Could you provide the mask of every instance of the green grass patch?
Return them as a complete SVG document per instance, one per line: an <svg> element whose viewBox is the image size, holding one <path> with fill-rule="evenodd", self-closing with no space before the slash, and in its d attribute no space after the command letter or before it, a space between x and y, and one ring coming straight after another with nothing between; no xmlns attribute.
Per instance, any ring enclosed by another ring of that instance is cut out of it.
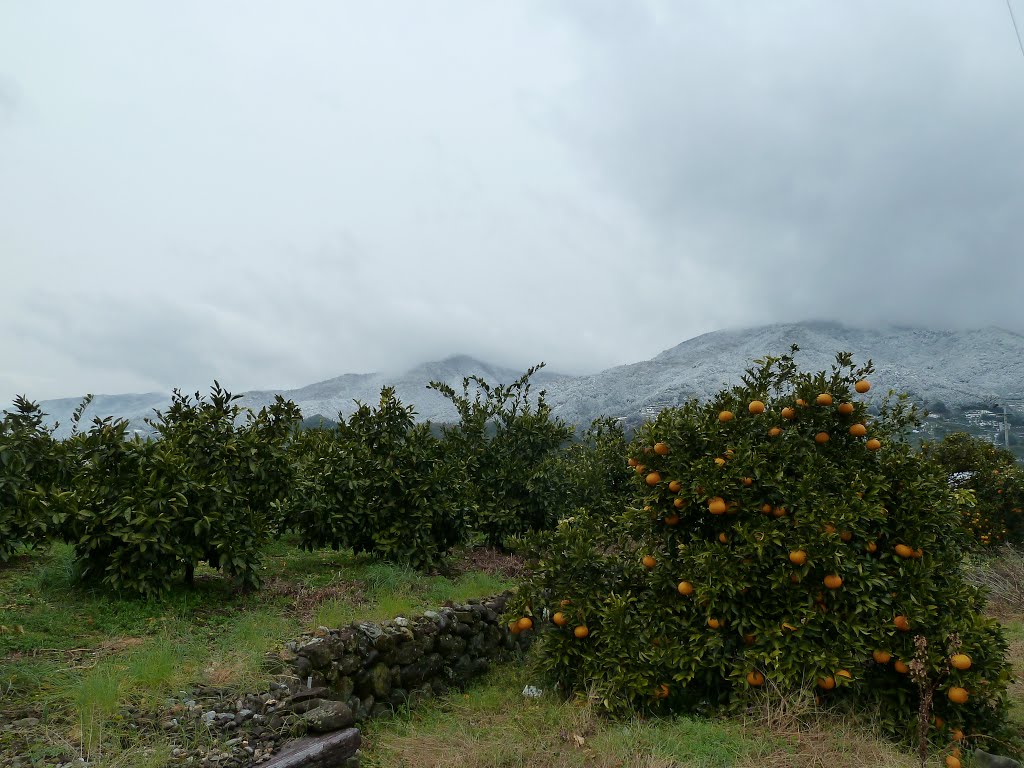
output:
<svg viewBox="0 0 1024 768"><path fill-rule="evenodd" d="M62 544L18 558L0 568L0 709L14 717L37 716L42 721L32 740L10 747L16 751L47 759L69 754L101 756L104 765L160 765L167 744L141 737L117 721L119 708L130 705L146 710L158 707L167 696L200 683L238 691L259 689L268 683L267 654L300 633L322 625L337 627L356 621L377 621L418 612L450 600L457 602L499 592L511 585L500 579L473 572L454 579L422 575L414 570L346 552L300 550L293 538L274 542L263 559L266 588L242 595L214 570L200 565L193 589L180 585L159 603L80 586L71 548ZM4 735L0 735L0 748L7 749Z"/></svg>
<svg viewBox="0 0 1024 768"><path fill-rule="evenodd" d="M549 692L538 699L523 698L521 690L531 679L530 671L518 666L500 668L462 695L456 694L442 701L432 701L392 719L370 723L364 733L367 744L362 764L367 768L396 768L404 765L419 768L453 768L470 765L482 768L582 766L695 766L701 768L725 768L785 749L784 741L759 733L749 733L740 723L682 718L615 723L600 717L584 699L563 700Z"/></svg>

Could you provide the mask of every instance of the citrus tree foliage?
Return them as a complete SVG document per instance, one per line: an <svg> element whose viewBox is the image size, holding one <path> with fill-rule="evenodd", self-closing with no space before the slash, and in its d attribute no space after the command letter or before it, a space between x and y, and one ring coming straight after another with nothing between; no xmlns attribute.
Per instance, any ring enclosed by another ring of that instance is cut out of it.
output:
<svg viewBox="0 0 1024 768"><path fill-rule="evenodd" d="M622 461L628 449L628 443L621 420L606 417L594 420L579 442L574 442L564 450L561 458L562 470L568 483L566 505L569 510L581 509L604 514L616 514L624 508L631 498L633 487L630 476L622 471Z"/></svg>
<svg viewBox="0 0 1024 768"><path fill-rule="evenodd" d="M712 402L668 409L639 430L619 468L633 477L633 503L614 514L578 514L533 541L537 566L520 596L520 611L548 627L541 644L542 663L566 689L594 692L610 711L690 711L717 705L740 706L764 690L789 692L812 687L825 702L850 701L877 707L883 722L896 733L912 734L923 692L931 691L941 730L933 738L997 730L1003 721L1008 669L1004 657L1006 645L997 624L981 616L982 597L961 578L958 502L943 473L911 451L902 437L917 415L904 398L888 403L872 418L857 391L866 391L871 365L858 368L842 353L830 372L800 373L790 355L758 361L738 387L720 393ZM955 653L970 656L969 669L952 668L949 659ZM921 683L910 677L916 663Z"/></svg>
<svg viewBox="0 0 1024 768"><path fill-rule="evenodd" d="M0 562L6 561L20 547L41 545L60 527L63 517L59 507L53 504L53 494L58 493L64 468L61 446L52 436L52 430L44 425L42 412L37 404L22 397L16 397L13 411L4 411L0 424Z"/></svg>
<svg viewBox="0 0 1024 768"><path fill-rule="evenodd" d="M258 554L273 531L276 508L289 492L293 470L287 452L287 440L299 415L298 407L278 396L273 404L254 414L235 403L238 398L214 383L208 400L197 393L194 400L175 390L170 408L149 422L157 431L159 439L126 438L127 422L96 419L90 429L72 439L78 460L68 532L85 577L113 588L155 597L165 592L180 573L190 582L197 562L205 561L247 588L258 585Z"/></svg>
<svg viewBox="0 0 1024 768"><path fill-rule="evenodd" d="M299 457L300 477L288 511L288 523L300 534L303 546L311 549L330 546L336 549L348 547L419 568L434 566L451 547L463 540L467 529L467 513L461 505L461 486L466 482L461 462L446 452L444 443L431 434L429 424L415 424L413 407L402 406L392 387L383 388L377 408L361 404L347 420L340 416L337 430L311 430L298 438L294 447Z"/></svg>
<svg viewBox="0 0 1024 768"><path fill-rule="evenodd" d="M431 382L428 387L439 392L454 404L460 416L459 425L444 428L445 441L454 455L461 456L469 481L465 486L464 504L473 510L473 525L491 545L502 546L508 538L552 527L568 502L568 487L559 451L572 436L572 428L553 416L542 390L532 402L530 379L544 363L532 367L512 384L492 386L480 377L472 376L464 379L461 393L443 382Z"/></svg>
<svg viewBox="0 0 1024 768"><path fill-rule="evenodd" d="M941 442L923 445L922 452L945 472L954 486L970 490L973 494L974 504L964 506L962 513L964 526L977 544L984 547L1003 542L1024 543L1024 473L1012 453L986 441L961 432L948 435Z"/></svg>

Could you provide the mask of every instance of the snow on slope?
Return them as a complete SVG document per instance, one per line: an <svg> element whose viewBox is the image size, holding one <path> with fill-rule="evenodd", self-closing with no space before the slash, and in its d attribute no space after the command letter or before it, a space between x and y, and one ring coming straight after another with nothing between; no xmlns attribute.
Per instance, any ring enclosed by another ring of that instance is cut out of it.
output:
<svg viewBox="0 0 1024 768"><path fill-rule="evenodd" d="M802 369L815 371L830 368L838 351L850 351L858 364L872 358L877 371L872 377L876 392L905 391L926 407L941 403L954 411L1024 395L1024 336L993 327L963 332L909 328L860 329L827 322L806 322L713 332L684 342L648 360L584 376L567 376L543 370L535 377L533 391L546 389L555 414L574 424L586 424L599 415L620 416L637 421L643 411L681 403L693 397L706 398L735 383L755 358L786 353L793 342L801 348L796 360ZM491 384L512 382L523 372L490 365L463 355L425 364L400 375L348 374L293 390L248 392L240 402L254 410L273 401L275 393L297 402L305 416L351 414L356 400L375 405L382 386L394 386L403 403L414 405L420 419L438 422L455 420L455 411L441 395L425 387L430 380L444 381L460 392L463 376L478 375ZM114 415L130 419L134 428L145 428L142 419L170 403L168 394L98 396L85 417ZM68 420L78 398L43 402L44 410L62 422L61 433L66 433Z"/></svg>
<svg viewBox="0 0 1024 768"><path fill-rule="evenodd" d="M815 371L830 368L838 351L852 352L856 364L874 360L876 393L907 392L918 402L928 407L940 403L954 410L1024 394L1024 336L996 328L959 332L911 328L856 329L834 323L805 322L714 332L684 342L647 361L619 367L568 382L550 397L557 413L571 422L583 421L596 410L610 415L633 416L645 407L680 403L692 397L706 398L734 383L755 358L785 354L794 343L801 347L796 359L802 369Z"/></svg>

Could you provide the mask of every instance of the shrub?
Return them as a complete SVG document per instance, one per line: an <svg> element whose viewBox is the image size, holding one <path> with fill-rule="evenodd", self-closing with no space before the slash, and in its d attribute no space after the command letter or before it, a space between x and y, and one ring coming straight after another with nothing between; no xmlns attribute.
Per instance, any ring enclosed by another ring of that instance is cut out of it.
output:
<svg viewBox="0 0 1024 768"><path fill-rule="evenodd" d="M503 546L508 538L552 527L568 505L569 483L559 458L560 450L572 436L572 428L553 416L542 390L532 402L530 379L544 364L532 367L512 384L492 386L477 376L464 378L462 394L442 382L432 382L428 385L453 402L460 415L460 424L442 430L452 455L461 456L469 481L464 488L464 503L473 510L473 526L493 546ZM471 384L476 388L470 395Z"/></svg>
<svg viewBox="0 0 1024 768"><path fill-rule="evenodd" d="M561 459L562 470L569 483L566 507L571 510L582 509L608 515L618 514L629 502L633 488L630 476L622 471L622 463L629 446L621 421L613 418L596 418L583 435L580 442L574 443L564 450Z"/></svg>
<svg viewBox="0 0 1024 768"><path fill-rule="evenodd" d="M467 530L467 513L460 504L465 477L461 463L447 453L445 444L431 434L430 424L414 424L414 410L401 404L392 388L383 388L377 408L361 404L347 420L340 417L337 430L313 430L302 436L296 446L300 464L300 481L289 505L288 524L300 533L302 546L312 549L327 546L337 549L348 547L423 569L435 565L451 547L463 540Z"/></svg>
<svg viewBox="0 0 1024 768"><path fill-rule="evenodd" d="M60 445L52 436L52 430L44 425L42 412L37 404L22 397L16 397L12 412L4 411L0 424L0 562L7 561L19 547L33 547L43 544L62 523L63 517L58 506L53 504L53 494L58 492L63 470Z"/></svg>
<svg viewBox="0 0 1024 768"><path fill-rule="evenodd" d="M158 432L158 440L125 439L127 422L95 419L91 428L71 440L78 459L68 533L82 567L83 578L96 580L112 588L152 596L162 595L181 571L190 583L197 563L204 560L246 588L258 585L258 555L272 531L277 507L289 491L292 471L285 444L299 416L297 406L278 397L275 403L255 414L234 403L238 398L214 383L209 401L197 393L195 401L175 390L170 408L149 422Z"/></svg>
<svg viewBox="0 0 1024 768"><path fill-rule="evenodd" d="M961 432L948 435L941 442L922 445L922 453L950 477L950 481L957 487L967 489L973 493L974 503L965 505L962 510L962 523L976 545L986 547L1005 542L1017 544L1024 543L1024 473L1012 453L982 439Z"/></svg>
<svg viewBox="0 0 1024 768"><path fill-rule="evenodd" d="M904 398L888 400L873 419L855 391L872 366L858 368L842 353L831 371L812 375L798 371L791 355L758 361L739 385L707 403L667 409L637 432L628 455L634 485L633 504L615 516L582 514L563 521L554 532L534 537L535 570L520 594L520 610L537 618L561 614L541 643L542 664L568 691L591 687L609 712L621 714L635 710L692 711L718 706L745 706L765 685L785 693L813 687L821 698L876 706L883 724L909 738L913 734L923 689L935 689L935 710L946 731L993 732L1002 728L1008 670L1000 627L980 615L983 600L961 575L957 501L941 472L912 452L903 437L917 414ZM919 654L923 688L898 670ZM948 659L955 650L969 654L974 662L968 670L951 669ZM970 692L966 704L952 703L946 692L958 686ZM927 642L924 653L914 644L917 637Z"/></svg>

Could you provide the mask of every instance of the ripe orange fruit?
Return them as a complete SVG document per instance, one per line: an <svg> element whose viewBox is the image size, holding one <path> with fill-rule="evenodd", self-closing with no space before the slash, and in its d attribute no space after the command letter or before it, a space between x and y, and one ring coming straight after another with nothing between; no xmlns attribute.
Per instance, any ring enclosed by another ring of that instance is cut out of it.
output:
<svg viewBox="0 0 1024 768"><path fill-rule="evenodd" d="M865 548L870 553L875 553L878 547L876 543L872 541L873 542L868 542Z"/></svg>
<svg viewBox="0 0 1024 768"><path fill-rule="evenodd" d="M902 674L906 674L910 671L908 665L901 660L897 659L893 664L893 667L896 672Z"/></svg>
<svg viewBox="0 0 1024 768"><path fill-rule="evenodd" d="M748 409L750 413L755 415L763 413L765 410L765 405L762 401L754 400L749 404Z"/></svg>
<svg viewBox="0 0 1024 768"><path fill-rule="evenodd" d="M852 415L854 411L854 405L848 402L844 402L839 405L837 409L840 414L845 416Z"/></svg>
<svg viewBox="0 0 1024 768"><path fill-rule="evenodd" d="M727 506L724 500L720 497L714 497L709 502L709 511L713 514L718 515L723 514L727 511Z"/></svg>
<svg viewBox="0 0 1024 768"><path fill-rule="evenodd" d="M834 677L830 676L826 676L817 680L817 685L825 690L832 690L836 685Z"/></svg>
<svg viewBox="0 0 1024 768"><path fill-rule="evenodd" d="M960 654L955 654L951 657L950 662L953 667L958 670L968 670L972 665L971 657L966 654L958 653Z"/></svg>
<svg viewBox="0 0 1024 768"><path fill-rule="evenodd" d="M555 613L552 617L552 621L556 626L563 627L568 623L568 621L563 612L560 611Z"/></svg>
<svg viewBox="0 0 1024 768"><path fill-rule="evenodd" d="M802 407L806 406L807 405L806 401L800 398L799 397L796 401L796 405Z"/></svg>
<svg viewBox="0 0 1024 768"><path fill-rule="evenodd" d="M694 593L694 587L691 582L686 581L682 581L677 585L677 590L681 595L688 596Z"/></svg>
<svg viewBox="0 0 1024 768"><path fill-rule="evenodd" d="M647 485L654 486L661 482L661 474L655 471L648 474L645 479Z"/></svg>
<svg viewBox="0 0 1024 768"><path fill-rule="evenodd" d="M717 629L721 628L723 622L720 619L712 617L707 620L707 624L709 628L717 630Z"/></svg>
<svg viewBox="0 0 1024 768"><path fill-rule="evenodd" d="M835 677L842 677L849 680L852 680L852 674L848 670L844 669L836 670Z"/></svg>
<svg viewBox="0 0 1024 768"><path fill-rule="evenodd" d="M888 664L892 657L890 652L882 650L875 650L872 654L874 661L879 664Z"/></svg>
<svg viewBox="0 0 1024 768"><path fill-rule="evenodd" d="M913 556L914 550L910 547L904 544L897 544L894 548L897 555L903 558L909 558Z"/></svg>
<svg viewBox="0 0 1024 768"><path fill-rule="evenodd" d="M866 426L862 423L857 423L852 425L849 429L849 434L855 437L863 437L867 434L867 430Z"/></svg>
<svg viewBox="0 0 1024 768"><path fill-rule="evenodd" d="M881 447L881 442L877 439L874 438L867 441L865 445L866 448L871 451L878 451Z"/></svg>
<svg viewBox="0 0 1024 768"><path fill-rule="evenodd" d="M772 513L774 517L779 518L783 517L788 513L784 507L778 506L773 509Z"/></svg>
<svg viewBox="0 0 1024 768"><path fill-rule="evenodd" d="M665 524L669 526L673 526L677 525L680 521L680 516L674 513L665 517L664 520Z"/></svg>
<svg viewBox="0 0 1024 768"><path fill-rule="evenodd" d="M830 574L825 577L823 581L824 585L829 589L835 590L841 587L843 583L842 578L834 574Z"/></svg>
<svg viewBox="0 0 1024 768"><path fill-rule="evenodd" d="M791 563L798 566L801 566L805 564L807 560L807 553L802 550L796 550L790 552L788 557Z"/></svg>
<svg viewBox="0 0 1024 768"><path fill-rule="evenodd" d="M761 511L765 514L771 514L773 510L773 506L769 503L762 504Z"/></svg>
<svg viewBox="0 0 1024 768"><path fill-rule="evenodd" d="M674 499L673 504L676 509L680 509L685 505L685 501L682 498L678 497Z"/></svg>
<svg viewBox="0 0 1024 768"><path fill-rule="evenodd" d="M718 539L722 544L728 544L729 540L727 535L724 532L719 534Z"/></svg>
<svg viewBox="0 0 1024 768"><path fill-rule="evenodd" d="M529 617L523 617L518 620L517 625L521 631L532 629L533 625L533 620Z"/></svg>
<svg viewBox="0 0 1024 768"><path fill-rule="evenodd" d="M861 380L855 383L855 391L862 394L870 390L871 386L870 382L866 380Z"/></svg>
<svg viewBox="0 0 1024 768"><path fill-rule="evenodd" d="M743 477L741 481L744 486L749 487L752 485L753 481L754 480L750 477Z"/></svg>
<svg viewBox="0 0 1024 768"><path fill-rule="evenodd" d="M962 763L956 756L952 755L945 756L945 764L946 768L962 768Z"/></svg>
<svg viewBox="0 0 1024 768"><path fill-rule="evenodd" d="M638 475L643 475L646 470L646 469L645 465L641 464L636 464L635 466L635 470Z"/></svg>
<svg viewBox="0 0 1024 768"><path fill-rule="evenodd" d="M514 620L510 621L508 627L511 634L516 635L520 634L521 630L519 627L518 621L513 619Z"/></svg>
<svg viewBox="0 0 1024 768"><path fill-rule="evenodd" d="M664 699L668 697L669 693L669 686L663 683L656 688L654 694L653 693L655 699Z"/></svg>
<svg viewBox="0 0 1024 768"><path fill-rule="evenodd" d="M955 728L951 730L951 735L954 740L958 742L962 742L965 738L965 734L961 728Z"/></svg>
<svg viewBox="0 0 1024 768"><path fill-rule="evenodd" d="M935 716L933 719L936 728L941 729L944 727L945 723L944 719L939 716Z"/></svg>
<svg viewBox="0 0 1024 768"><path fill-rule="evenodd" d="M719 422L724 423L734 420L734 413L728 410L722 410L719 415Z"/></svg>
<svg viewBox="0 0 1024 768"><path fill-rule="evenodd" d="M574 630L574 636L578 639L582 639L586 638L589 634L589 629L584 625L579 625Z"/></svg>
<svg viewBox="0 0 1024 768"><path fill-rule="evenodd" d="M663 442L659 442L654 445L654 452L659 455L663 456L668 454L670 451L669 445Z"/></svg>
<svg viewBox="0 0 1024 768"><path fill-rule="evenodd" d="M564 607L567 606L571 605L571 600L568 599L564 599L560 601L560 606Z"/></svg>
<svg viewBox="0 0 1024 768"><path fill-rule="evenodd" d="M649 555L645 555L642 559L643 566L647 569L652 569L656 565L656 561L654 557Z"/></svg>
<svg viewBox="0 0 1024 768"><path fill-rule="evenodd" d="M969 697L968 691L964 688L958 686L954 686L949 689L947 693L948 698L954 703L959 704L963 704L967 702Z"/></svg>
<svg viewBox="0 0 1024 768"><path fill-rule="evenodd" d="M753 687L761 687L764 683L765 679L762 673L756 670L752 670L746 675L746 679L749 685Z"/></svg>
<svg viewBox="0 0 1024 768"><path fill-rule="evenodd" d="M725 466L726 462L725 458L721 457L717 457L713 460L717 466L721 467Z"/></svg>
<svg viewBox="0 0 1024 768"><path fill-rule="evenodd" d="M681 490L682 486L680 481L676 480L671 480L668 486L670 493L677 493Z"/></svg>
<svg viewBox="0 0 1024 768"><path fill-rule="evenodd" d="M852 540L853 536L852 532L848 531L842 531L840 534L840 539L844 542L849 542Z"/></svg>
<svg viewBox="0 0 1024 768"><path fill-rule="evenodd" d="M815 442L820 445L824 444L828 442L830 438L829 433L822 431L815 434Z"/></svg>
<svg viewBox="0 0 1024 768"><path fill-rule="evenodd" d="M915 559L921 559L923 556L923 548L918 548L913 550L912 557Z"/></svg>
<svg viewBox="0 0 1024 768"><path fill-rule="evenodd" d="M781 434L782 430L778 427L773 427L769 429L768 434L771 437L775 437Z"/></svg>
<svg viewBox="0 0 1024 768"><path fill-rule="evenodd" d="M896 628L902 631L910 631L910 624L906 616L902 615L898 615L894 617L893 623Z"/></svg>
<svg viewBox="0 0 1024 768"><path fill-rule="evenodd" d="M786 419L794 419L796 416L796 410L789 406L783 408L781 412L781 416Z"/></svg>
<svg viewBox="0 0 1024 768"><path fill-rule="evenodd" d="M832 404L833 400L832 396L828 393L822 393L817 396L815 401L817 405L822 406L827 406Z"/></svg>
<svg viewBox="0 0 1024 768"><path fill-rule="evenodd" d="M829 523L824 526L823 530L827 534L836 534L836 529L834 525Z"/></svg>

